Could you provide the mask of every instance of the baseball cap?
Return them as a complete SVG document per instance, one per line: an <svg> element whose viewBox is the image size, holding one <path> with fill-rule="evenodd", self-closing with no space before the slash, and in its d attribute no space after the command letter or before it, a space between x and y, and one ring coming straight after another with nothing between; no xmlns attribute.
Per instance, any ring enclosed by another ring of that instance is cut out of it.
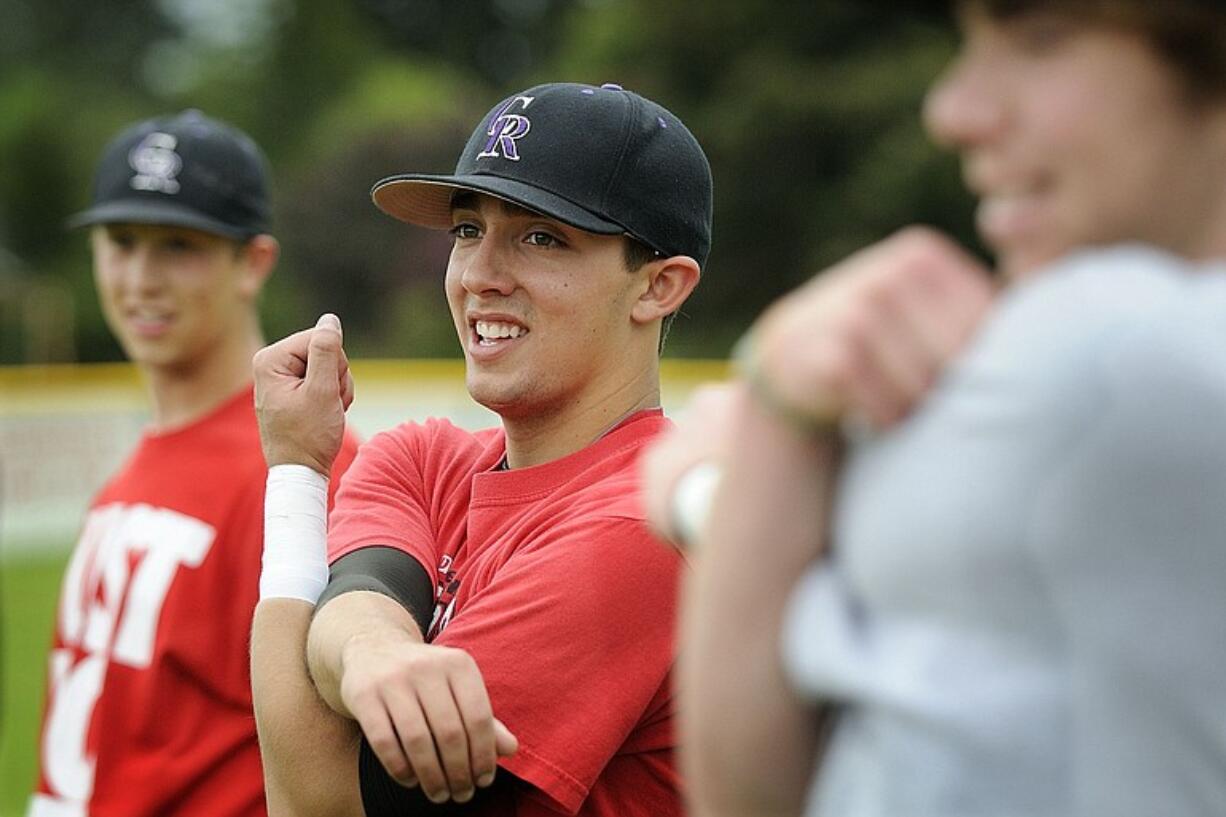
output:
<svg viewBox="0 0 1226 817"><path fill-rule="evenodd" d="M572 83L551 83L536 86L503 99L488 113L471 135L451 175L409 174L391 176L376 183L370 193L378 208L404 222L440 229L451 229L450 201L455 189L475 191L504 199L580 229L597 234L628 234L665 255L688 255L703 265L711 246L712 182L708 161L696 139L678 118L657 103L613 84L594 86Z"/></svg>
<svg viewBox="0 0 1226 817"><path fill-rule="evenodd" d="M170 116L142 121L122 131L105 147L95 174L92 206L68 219L69 227L121 222L187 227L240 240L267 231L269 219L266 160L255 142L239 130L193 109Z"/></svg>

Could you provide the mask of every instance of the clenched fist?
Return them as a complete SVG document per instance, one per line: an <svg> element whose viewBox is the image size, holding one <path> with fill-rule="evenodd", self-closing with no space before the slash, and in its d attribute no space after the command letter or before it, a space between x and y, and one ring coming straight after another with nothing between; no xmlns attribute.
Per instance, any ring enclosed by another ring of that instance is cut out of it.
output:
<svg viewBox="0 0 1226 817"><path fill-rule="evenodd" d="M255 400L262 445L267 465L290 464L307 465L327 477L341 445L345 426L344 415L354 397L354 385L342 344L341 323L335 315L323 314L314 328L298 332L260 350L254 357Z"/></svg>
<svg viewBox="0 0 1226 817"><path fill-rule="evenodd" d="M848 258L773 305L755 325L745 365L752 390L784 414L818 428L831 428L850 413L879 428L889 426L907 414L924 396L947 362L965 345L986 314L992 299L992 288L985 267L943 235L925 228L909 228Z"/></svg>

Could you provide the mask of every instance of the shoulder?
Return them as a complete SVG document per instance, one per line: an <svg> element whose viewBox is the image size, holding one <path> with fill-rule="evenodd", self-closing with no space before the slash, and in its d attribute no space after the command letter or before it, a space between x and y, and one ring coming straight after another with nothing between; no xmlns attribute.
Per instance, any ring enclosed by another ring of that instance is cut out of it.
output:
<svg viewBox="0 0 1226 817"><path fill-rule="evenodd" d="M1070 377L1108 377L1110 367L1128 363L1136 346L1195 342L1198 337L1222 334L1217 325L1226 323L1215 317L1226 307L1226 268L1195 264L1152 248L1140 246L1123 246L1084 252L1067 257L1036 276L1012 287L1001 299L967 356L969 365L1028 373L1039 381L1064 382Z"/></svg>
<svg viewBox="0 0 1226 817"><path fill-rule="evenodd" d="M1155 249L1137 245L1087 251L1069 256L1029 279L1012 287L1002 299L989 326L989 332L1025 334L1045 345L1042 336L1049 335L1062 344L1079 339L1090 340L1104 334L1119 334L1162 309L1186 299L1190 288L1203 276L1202 268Z"/></svg>
<svg viewBox="0 0 1226 817"><path fill-rule="evenodd" d="M359 447L359 460L376 451L388 455L423 457L427 455L451 457L479 456L482 451L501 438L501 431L497 429L485 429L474 432L461 428L443 418L431 418L421 422L407 422L375 434Z"/></svg>
<svg viewBox="0 0 1226 817"><path fill-rule="evenodd" d="M1196 263L1144 245L1129 245L1077 253L1065 258L1034 278L1012 288L1001 301L992 324L1022 332L1019 325L1030 325L1029 333L1036 336L1041 330L1054 331L1061 340L1090 339L1103 335L1114 338L1130 335L1138 329L1170 328L1172 318L1185 317L1198 320L1218 310L1226 296L1226 265L1219 263Z"/></svg>
<svg viewBox="0 0 1226 817"><path fill-rule="evenodd" d="M1169 372L1209 368L1216 374L1226 363L1226 319L1226 265L1219 263L1194 263L1151 248L1132 246L1086 253L1069 259L1021 297L1032 302L1037 311L1054 312L1068 327L1061 335L1103 353L1102 363L1108 376L1140 375L1153 366Z"/></svg>
<svg viewBox="0 0 1226 817"><path fill-rule="evenodd" d="M473 432L458 427L444 419L431 419L420 423L409 422L378 433L362 444L344 478L344 484L368 483L373 486L391 484L404 486L446 483L462 481L472 472L491 466L502 456L503 440L501 429L489 429Z"/></svg>
<svg viewBox="0 0 1226 817"><path fill-rule="evenodd" d="M402 423L373 436L367 445L379 440L381 445L408 444L416 444L421 442L447 444L462 446L473 444L484 445L493 437L500 433L499 429L493 428L471 431L461 428L445 418L429 418L421 422L413 421Z"/></svg>
<svg viewBox="0 0 1226 817"><path fill-rule="evenodd" d="M1104 429L1117 427L1155 435L1157 422L1186 440L1195 416L1226 410L1226 265L1192 263L1150 248L1120 247L1075 255L1008 292L968 353L950 374L951 393L976 405L1008 403L1000 411L1025 414L1056 428Z"/></svg>
<svg viewBox="0 0 1226 817"><path fill-rule="evenodd" d="M1145 246L1123 246L1076 253L1010 288L999 299L964 354L951 363L927 403L927 423L944 427L971 423L977 428L1029 428L1052 444L1101 425L1105 415L1143 398L1142 391L1164 390L1153 397L1170 403L1189 402L1189 389L1212 388L1226 373L1226 320L1226 266L1197 264Z"/></svg>

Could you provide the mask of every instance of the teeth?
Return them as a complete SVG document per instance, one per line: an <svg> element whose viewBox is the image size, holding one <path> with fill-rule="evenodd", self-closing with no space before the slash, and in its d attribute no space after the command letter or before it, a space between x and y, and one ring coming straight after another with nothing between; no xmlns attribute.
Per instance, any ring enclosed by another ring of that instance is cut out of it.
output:
<svg viewBox="0 0 1226 817"><path fill-rule="evenodd" d="M527 329L515 324L489 321L477 321L475 326L477 334L483 339L517 338L527 333Z"/></svg>

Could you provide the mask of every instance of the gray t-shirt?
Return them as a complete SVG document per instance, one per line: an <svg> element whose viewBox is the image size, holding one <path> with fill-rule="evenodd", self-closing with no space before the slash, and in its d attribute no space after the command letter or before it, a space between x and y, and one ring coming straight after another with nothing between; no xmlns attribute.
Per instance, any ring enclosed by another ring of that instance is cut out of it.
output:
<svg viewBox="0 0 1226 817"><path fill-rule="evenodd" d="M813 699L840 706L835 732L816 773L808 814L847 817L1163 817L1226 815L1226 267L1195 267L1149 249L1129 247L1082 254L1013 289L915 415L889 433L857 441L838 489L831 557L804 576L794 593L783 636L784 660L796 685Z"/></svg>

